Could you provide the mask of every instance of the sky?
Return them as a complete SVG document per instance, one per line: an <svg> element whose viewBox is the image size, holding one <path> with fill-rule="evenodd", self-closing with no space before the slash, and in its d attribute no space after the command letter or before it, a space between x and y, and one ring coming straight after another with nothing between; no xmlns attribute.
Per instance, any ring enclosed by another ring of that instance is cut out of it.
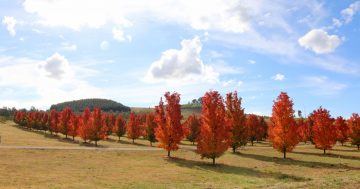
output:
<svg viewBox="0 0 360 189"><path fill-rule="evenodd" d="M132 107L151 107L158 104L160 98L167 91L181 93L181 103L186 103L210 90L217 90L223 95L236 90L242 99L242 105L247 113L270 115L273 103L282 90L293 99L295 111L300 110L306 115L321 106L329 110L332 115L348 117L354 112L359 112L360 80L360 1L343 0L339 1L327 1L305 0L299 1L277 0L272 1L260 0L209 0L205 1L145 0L130 1L116 0L0 0L0 106L27 108L34 106L41 109L48 109L52 104L70 100L89 98L104 98L111 99Z"/></svg>

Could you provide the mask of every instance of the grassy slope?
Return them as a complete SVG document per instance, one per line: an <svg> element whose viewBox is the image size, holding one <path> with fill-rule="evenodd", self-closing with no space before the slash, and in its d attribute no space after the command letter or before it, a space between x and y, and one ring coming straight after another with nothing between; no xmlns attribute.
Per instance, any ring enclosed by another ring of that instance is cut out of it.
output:
<svg viewBox="0 0 360 189"><path fill-rule="evenodd" d="M126 188L247 188L291 188L295 187L312 188L360 188L360 152L353 147L347 146L336 146L334 150L330 151L331 155L323 156L321 150L314 149L314 145L299 145L294 152L288 155L289 159L285 160L281 159L282 154L275 151L265 143L260 143L253 146L248 146L240 150L240 153L234 154L228 152L216 161L220 164L214 167L210 165L208 160L202 160L192 151L179 151L172 153L176 158L167 159L165 151L155 151L137 152L127 151L120 152L102 151L50 150L1 149L0 168L0 188ZM0 123L0 134L2 138L2 145L77 146L80 145L61 138L44 137L43 133L29 132L13 126L8 121L6 124ZM138 145L129 144L130 140L125 140L121 143L117 143L114 137L109 141L99 143L105 147L135 147L148 144L146 140L137 140ZM190 147L185 141L183 146Z"/></svg>

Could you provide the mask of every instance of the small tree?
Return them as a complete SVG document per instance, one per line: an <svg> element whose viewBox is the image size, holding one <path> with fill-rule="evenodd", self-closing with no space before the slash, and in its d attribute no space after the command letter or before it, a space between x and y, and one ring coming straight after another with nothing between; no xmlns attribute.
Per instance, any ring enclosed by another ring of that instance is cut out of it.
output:
<svg viewBox="0 0 360 189"><path fill-rule="evenodd" d="M144 133L144 137L150 142L150 146L152 146L152 143L157 141L155 135L155 130L157 126L157 125L155 121L155 117L153 113L150 113L146 115L146 120L144 124L144 128L145 132Z"/></svg>
<svg viewBox="0 0 360 189"><path fill-rule="evenodd" d="M72 135L72 140L75 141L75 137L78 135L78 131L80 126L80 118L74 114L72 114L70 121L70 125L68 133L71 137Z"/></svg>
<svg viewBox="0 0 360 189"><path fill-rule="evenodd" d="M139 138L141 135L141 128L139 122L139 118L132 112L131 111L129 118L127 126L127 137L132 140L133 145L135 143L135 139Z"/></svg>
<svg viewBox="0 0 360 189"><path fill-rule="evenodd" d="M335 126L337 133L337 141L339 141L342 145L348 140L349 136L350 129L349 128L348 124L347 124L345 119L341 116L340 116L336 118L335 122Z"/></svg>
<svg viewBox="0 0 360 189"><path fill-rule="evenodd" d="M257 140L257 139L261 133L260 128L260 124L258 119L256 115L252 114L250 114L246 119L246 124L248 132L248 137L250 141L252 146L253 146L254 141Z"/></svg>
<svg viewBox="0 0 360 189"><path fill-rule="evenodd" d="M284 160L286 157L286 152L291 152L299 142L298 137L296 125L294 118L293 103L289 96L285 92L281 92L274 103L272 110L272 116L271 118L272 124L269 128L268 132L269 134L269 138L272 142L273 147L279 151L283 153Z"/></svg>
<svg viewBox="0 0 360 189"><path fill-rule="evenodd" d="M90 135L90 131L91 123L90 121L91 117L91 113L89 108L87 106L84 110L80 119L80 125L78 133L80 137L84 140L85 144L86 143L88 139L89 141Z"/></svg>
<svg viewBox="0 0 360 189"><path fill-rule="evenodd" d="M58 112L57 111L53 109L52 111L51 109L50 117L50 121L51 121L50 125L50 129L49 129L51 134L53 134L54 131L57 135L59 128L58 130L59 120L60 122L59 117L60 117Z"/></svg>
<svg viewBox="0 0 360 189"><path fill-rule="evenodd" d="M90 140L95 142L95 146L97 146L97 142L100 140L104 140L107 136L107 128L104 124L103 126L102 117L101 109L97 107L95 107L92 113L90 121L90 125L89 129L90 133L89 134L89 138Z"/></svg>
<svg viewBox="0 0 360 189"><path fill-rule="evenodd" d="M60 116L59 131L66 136L64 137L67 138L69 132L70 126L71 125L70 120L72 116L72 111L69 107L65 107L61 113L60 112Z"/></svg>
<svg viewBox="0 0 360 189"><path fill-rule="evenodd" d="M165 95L164 94L167 104L165 109L161 98L159 105L155 107L156 111L156 118L155 118L157 125L155 132L156 139L159 141L159 147L164 148L168 153L168 157L170 157L170 152L178 149L179 147L178 145L184 137L183 128L180 121L182 119L180 103L180 94L176 93L170 94L170 92L166 92Z"/></svg>
<svg viewBox="0 0 360 189"><path fill-rule="evenodd" d="M241 101L242 99L237 97L237 91L233 92L235 93L228 93L226 96L226 119L228 124L229 124L232 135L232 142L231 146L234 153L235 153L236 149L240 147L241 146L245 146L247 142L248 138L248 130L246 126L246 119L245 115L244 110L241 106Z"/></svg>
<svg viewBox="0 0 360 189"><path fill-rule="evenodd" d="M314 121L313 132L313 140L315 144L316 148L323 149L324 154L326 154L326 150L328 149L332 149L336 142L336 128L333 124L329 111L321 107L319 109L315 110L314 109L313 116Z"/></svg>
<svg viewBox="0 0 360 189"><path fill-rule="evenodd" d="M357 113L353 113L349 120L348 121L350 128L351 132L350 137L352 140L352 144L357 146L358 150L360 150L360 117Z"/></svg>
<svg viewBox="0 0 360 189"><path fill-rule="evenodd" d="M193 115L190 115L186 121L185 120L184 126L188 132L187 133L187 138L194 146L194 143L196 140L200 132L201 121L200 120L195 114L191 114Z"/></svg>
<svg viewBox="0 0 360 189"><path fill-rule="evenodd" d="M116 118L115 125L113 128L113 133L115 133L118 137L118 141L120 141L120 139L126 132L126 123L122 116L120 115L119 114Z"/></svg>
<svg viewBox="0 0 360 189"><path fill-rule="evenodd" d="M311 131L309 124L302 118L298 119L296 123L297 125L297 130L299 138L299 141L304 142L306 144L307 141L310 141Z"/></svg>
<svg viewBox="0 0 360 189"><path fill-rule="evenodd" d="M226 124L225 115L225 108L223 99L220 94L216 91L211 91L206 93L202 99L202 123L200 129L200 133L197 139L197 148L196 152L201 155L201 158L208 158L212 159L212 164L215 165L215 159L221 156L229 147L231 143L231 137L230 127Z"/></svg>

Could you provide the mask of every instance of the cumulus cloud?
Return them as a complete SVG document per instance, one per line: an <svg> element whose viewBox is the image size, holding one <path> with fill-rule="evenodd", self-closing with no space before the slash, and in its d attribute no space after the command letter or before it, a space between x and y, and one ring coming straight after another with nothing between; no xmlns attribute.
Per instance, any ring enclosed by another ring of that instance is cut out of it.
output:
<svg viewBox="0 0 360 189"><path fill-rule="evenodd" d="M113 38L116 40L120 41L124 41L126 40L131 41L132 39L133 38L129 35L125 35L124 31L121 29L117 28L113 28L112 30Z"/></svg>
<svg viewBox="0 0 360 189"><path fill-rule="evenodd" d="M16 34L15 25L16 27L17 22L15 18L10 16L4 16L4 17L2 21L3 24L7 26L6 27L8 31L11 36L15 36Z"/></svg>
<svg viewBox="0 0 360 189"><path fill-rule="evenodd" d="M200 80L210 82L217 82L219 74L210 66L204 64L200 57L200 53L202 49L202 44L198 36L190 40L186 39L181 41L181 49L170 49L163 52L159 60L152 63L148 71L146 76L146 80L155 81L168 81L166 82L193 80Z"/></svg>
<svg viewBox="0 0 360 189"><path fill-rule="evenodd" d="M57 79L61 79L66 75L70 73L69 63L67 59L63 56L57 53L55 53L47 59L39 66L44 69L44 70L47 74L47 76L53 78Z"/></svg>
<svg viewBox="0 0 360 189"><path fill-rule="evenodd" d="M342 40L336 35L330 35L325 31L322 29L313 29L306 34L300 38L298 40L299 45L307 49L310 49L316 53L319 54L331 53L332 52L341 44Z"/></svg>
<svg viewBox="0 0 360 189"><path fill-rule="evenodd" d="M100 44L100 48L103 50L107 50L109 46L109 43L106 41L102 41Z"/></svg>
<svg viewBox="0 0 360 189"><path fill-rule="evenodd" d="M283 81L285 78L286 77L282 74L279 73L272 77L273 80L279 81Z"/></svg>

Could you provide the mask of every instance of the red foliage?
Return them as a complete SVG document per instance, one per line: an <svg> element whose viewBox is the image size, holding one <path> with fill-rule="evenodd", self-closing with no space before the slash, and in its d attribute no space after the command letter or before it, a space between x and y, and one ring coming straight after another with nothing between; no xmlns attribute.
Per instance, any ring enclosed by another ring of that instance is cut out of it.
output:
<svg viewBox="0 0 360 189"><path fill-rule="evenodd" d="M157 125L155 121L155 117L153 113L148 113L150 114L146 114L146 119L144 125L144 137L149 141L151 146L153 142L156 142L155 131Z"/></svg>
<svg viewBox="0 0 360 189"><path fill-rule="evenodd" d="M216 91L211 91L206 93L202 99L202 124L200 128L200 133L197 139L197 148L196 152L200 154L202 158L209 158L213 160L213 166L215 163L215 158L219 157L228 149L231 142L231 135L230 128L226 122L225 115L225 108L223 99L220 94Z"/></svg>
<svg viewBox="0 0 360 189"><path fill-rule="evenodd" d="M59 130L58 126L60 121L59 119L60 115L54 108L52 111L51 109L50 118L50 130L49 128L51 135L54 131L56 134L60 131Z"/></svg>
<svg viewBox="0 0 360 189"><path fill-rule="evenodd" d="M350 129L345 119L341 116L338 116L335 121L335 125L337 132L337 141L339 141L343 146L343 143L347 141L349 137Z"/></svg>
<svg viewBox="0 0 360 189"><path fill-rule="evenodd" d="M316 148L323 149L325 154L327 149L330 149L335 145L336 141L336 128L333 124L329 111L321 107L319 109L315 110L314 109L313 116L314 121L313 132L313 140L315 144Z"/></svg>
<svg viewBox="0 0 360 189"><path fill-rule="evenodd" d="M96 107L95 107L91 115L90 122L90 127L88 128L89 136L90 141L94 141L95 142L95 146L97 146L97 142L100 140L102 140L106 139L107 135L107 127L103 124L102 120L102 116L101 109Z"/></svg>
<svg viewBox="0 0 360 189"><path fill-rule="evenodd" d="M118 115L116 118L115 124L113 128L113 133L115 133L118 137L120 142L120 137L124 135L126 131L126 125L125 121L121 115Z"/></svg>
<svg viewBox="0 0 360 189"><path fill-rule="evenodd" d="M65 107L61 113L60 114L59 131L67 137L65 138L67 138L71 123L70 124L70 120L73 114L71 109L69 107Z"/></svg>
<svg viewBox="0 0 360 189"><path fill-rule="evenodd" d="M263 135L262 128L261 130L260 123L257 116L253 114L249 114L246 119L246 123L248 134L248 138L250 141L252 146L253 146L253 142L259 138Z"/></svg>
<svg viewBox="0 0 360 189"><path fill-rule="evenodd" d="M296 124L294 118L293 103L289 96L285 92L281 92L274 103L272 110L272 115L271 119L272 123L268 130L269 138L272 142L273 147L284 154L284 158L286 158L286 152L291 152L298 143L299 141L298 137Z"/></svg>
<svg viewBox="0 0 360 189"><path fill-rule="evenodd" d="M194 144L200 132L201 121L195 114L191 114L193 115L190 115L183 125L183 129L186 136L188 140Z"/></svg>
<svg viewBox="0 0 360 189"><path fill-rule="evenodd" d="M73 114L71 116L70 122L70 126L68 132L69 135L72 136L74 142L75 137L78 135L78 131L81 123L80 122L80 117L77 116Z"/></svg>
<svg viewBox="0 0 360 189"><path fill-rule="evenodd" d="M141 136L141 129L139 119L140 118L136 116L135 113L131 112L129 118L127 125L127 138L132 139L133 144L135 142L133 141Z"/></svg>
<svg viewBox="0 0 360 189"><path fill-rule="evenodd" d="M90 136L89 129L91 125L90 119L91 117L91 113L89 107L85 108L82 115L80 120L80 124L78 132L78 134L84 141L85 143L88 139L89 141Z"/></svg>
<svg viewBox="0 0 360 189"><path fill-rule="evenodd" d="M237 91L236 91L232 93L228 93L226 96L226 120L230 127L232 135L232 142L231 146L234 153L238 147L247 145L246 144L248 139L248 130L246 126L246 118L244 113L244 109L241 106L241 98L238 98L237 93Z"/></svg>
<svg viewBox="0 0 360 189"><path fill-rule="evenodd" d="M348 119L348 123L350 127L350 137L352 140L352 144L357 146L359 151L360 149L360 118L358 114L357 113L353 113L349 120Z"/></svg>
<svg viewBox="0 0 360 189"><path fill-rule="evenodd" d="M170 156L170 152L179 149L178 145L184 136L183 128L180 121L182 119L180 103L180 94L176 93L171 94L167 91L164 95L167 103L165 111L164 110L164 106L161 98L159 105L155 107L156 111L156 118L155 118L157 125L155 132L156 139L159 141L159 147L163 148L168 151L168 156Z"/></svg>
<svg viewBox="0 0 360 189"><path fill-rule="evenodd" d="M300 141L305 143L310 140L311 132L311 128L309 124L302 118L301 117L298 121L297 119L297 130L299 138Z"/></svg>

